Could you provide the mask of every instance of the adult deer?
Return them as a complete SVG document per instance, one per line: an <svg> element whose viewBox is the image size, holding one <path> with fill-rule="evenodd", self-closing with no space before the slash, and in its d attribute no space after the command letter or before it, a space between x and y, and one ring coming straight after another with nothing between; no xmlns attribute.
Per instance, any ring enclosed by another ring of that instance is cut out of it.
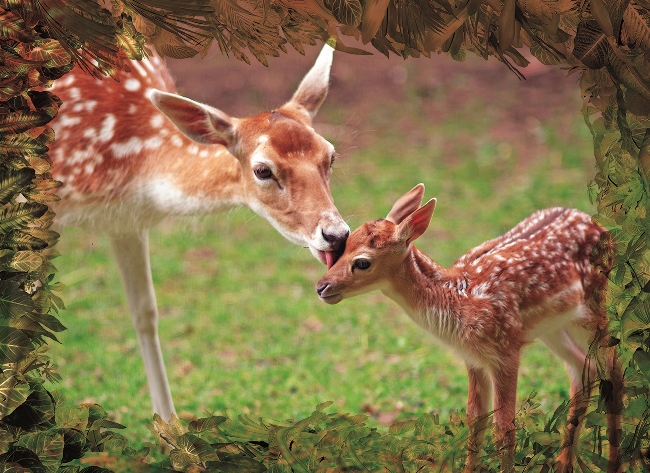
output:
<svg viewBox="0 0 650 473"><path fill-rule="evenodd" d="M154 411L167 421L174 411L157 332L157 310L148 252L148 229L167 216L207 214L238 206L247 206L266 219L288 240L309 249L318 260L331 266L336 251L349 234L349 229L334 205L329 181L335 148L312 128L312 121L327 94L333 49L326 45L289 102L277 109L248 118L234 118L219 110L177 95L170 74L159 57L130 62L132 71L119 73L119 81L94 79L77 68L54 84L53 90L64 101L54 125L57 140L51 150L54 177L64 183L58 192L62 199L55 208L59 225L77 224L109 232L144 361Z"/></svg>
<svg viewBox="0 0 650 473"><path fill-rule="evenodd" d="M493 394L494 421L497 427L496 444L502 453L502 469L512 471L515 434L514 426L518 372L521 349L537 338L566 363L570 377L571 404L565 437L555 471L572 471L575 443L579 436L580 425L596 375L596 363L587 356L592 340L603 342L606 337L606 322L602 309L588 302L604 289L609 262L591 265L590 257L604 230L592 222L589 216L576 210L553 208L536 212L508 232L473 249L459 259L448 269L441 267L411 244L427 230L437 200L432 199L420 208L425 188L421 183L397 201L386 218L366 223L354 231L347 240L344 253L317 284L317 293L324 302L335 304L346 298L378 289L401 306L414 321L451 349L465 361L469 379L467 411L470 433L465 472L472 472L476 466ZM620 370L616 370L617 388L610 399L606 399L610 413L610 471L617 471L619 443L616 412L620 412Z"/></svg>

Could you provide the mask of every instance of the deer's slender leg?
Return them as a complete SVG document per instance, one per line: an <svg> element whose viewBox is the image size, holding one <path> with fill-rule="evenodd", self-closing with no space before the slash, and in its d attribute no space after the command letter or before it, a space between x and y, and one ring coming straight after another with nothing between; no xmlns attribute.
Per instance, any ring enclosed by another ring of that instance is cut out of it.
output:
<svg viewBox="0 0 650 473"><path fill-rule="evenodd" d="M473 472L480 455L480 451L485 432L489 423L488 414L492 396L492 387L489 375L485 370L467 365L469 384L469 393L467 407L467 420L469 424L470 433L469 434L467 459L464 471L467 473Z"/></svg>
<svg viewBox="0 0 650 473"><path fill-rule="evenodd" d="M148 231L143 231L139 233L130 233L111 236L112 247L116 257L126 295L128 306L137 335L144 363L153 405L153 411L161 416L163 420L168 421L174 411L174 407L164 365L158 334L158 315L149 257Z"/></svg>
<svg viewBox="0 0 650 473"><path fill-rule="evenodd" d="M516 408L516 399L517 383L519 363L519 352L512 353L505 359L503 363L493 374L494 402L494 422L496 425L496 440L495 444L500 453L502 469L503 472L510 472L514 471L515 426L514 423Z"/></svg>

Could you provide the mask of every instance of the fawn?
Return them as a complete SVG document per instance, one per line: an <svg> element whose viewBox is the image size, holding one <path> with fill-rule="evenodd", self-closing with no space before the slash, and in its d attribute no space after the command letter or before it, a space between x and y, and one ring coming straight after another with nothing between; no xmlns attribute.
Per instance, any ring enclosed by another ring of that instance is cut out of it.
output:
<svg viewBox="0 0 650 473"><path fill-rule="evenodd" d="M334 305L343 299L378 289L401 306L413 320L464 360L469 378L467 413L470 432L465 472L473 471L477 464L492 397L497 449L501 452L503 471L512 471L514 458L516 393L520 353L525 345L537 338L566 363L570 375L572 403L564 442L556 465L557 471L572 471L574 444L578 438L580 421L589 399L590 388L596 377L596 363L587 356L592 339L605 337L606 321L604 315L587 301L606 284L606 268L590 265L590 257L604 230L592 222L589 216L576 210L552 208L536 212L503 235L482 244L466 253L448 269L441 267L411 244L427 230L437 199L432 199L420 208L425 188L421 183L396 201L386 218L365 223L349 235L342 255L317 284L317 293L324 302ZM612 472L618 469L617 431L613 423L610 441L610 464Z"/></svg>
<svg viewBox="0 0 650 473"><path fill-rule="evenodd" d="M154 412L169 421L174 409L158 336L158 314L149 258L148 230L165 217L209 214L239 206L247 206L264 218L288 240L309 249L318 260L331 266L335 254L349 233L349 228L337 210L330 191L331 170L336 154L333 145L313 130L312 121L327 95L333 49L326 45L290 100L277 109L247 118L234 118L220 110L177 95L171 76L163 61L155 55L148 60L130 62L131 71L119 71L119 81L95 79L78 67L54 83L53 90L63 101L58 117L52 122L57 138L50 151L54 178L62 182L59 192L61 199L55 206L58 227L76 224L109 233L142 353Z"/></svg>

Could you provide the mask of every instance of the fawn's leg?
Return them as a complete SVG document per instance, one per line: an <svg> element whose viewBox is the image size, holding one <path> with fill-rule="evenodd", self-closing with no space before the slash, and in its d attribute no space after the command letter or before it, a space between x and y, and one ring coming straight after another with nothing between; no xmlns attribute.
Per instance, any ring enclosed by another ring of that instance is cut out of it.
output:
<svg viewBox="0 0 650 473"><path fill-rule="evenodd" d="M595 364L588 359L585 353L571 337L566 330L561 330L541 339L546 346L559 357L565 361L570 379L570 390L571 402L565 434L560 453L557 459L555 467L557 472L568 473L573 472L573 465L576 443L578 439L582 420L587 410L592 386L596 379L596 371Z"/></svg>
<svg viewBox="0 0 650 473"><path fill-rule="evenodd" d="M468 453L464 472L469 473L473 472L480 455L480 451L486 429L489 421L487 413L488 413L492 395L492 385L488 373L483 369L467 365L469 384L469 391L467 407L467 421L469 425Z"/></svg>
<svg viewBox="0 0 650 473"><path fill-rule="evenodd" d="M112 245L119 268L126 295L128 306L137 335L145 367L154 412L160 415L164 421L169 421L174 411L174 407L164 365L158 334L158 313L150 266L148 242L148 230L140 233L132 233L115 235L111 236Z"/></svg>
<svg viewBox="0 0 650 473"><path fill-rule="evenodd" d="M503 364L498 368L494 370L492 378L494 393L494 422L496 425L496 438L495 445L500 454L502 470L504 472L510 472L514 471L515 426L514 424L516 408L516 397L519 362L519 351L510 355L503 360Z"/></svg>

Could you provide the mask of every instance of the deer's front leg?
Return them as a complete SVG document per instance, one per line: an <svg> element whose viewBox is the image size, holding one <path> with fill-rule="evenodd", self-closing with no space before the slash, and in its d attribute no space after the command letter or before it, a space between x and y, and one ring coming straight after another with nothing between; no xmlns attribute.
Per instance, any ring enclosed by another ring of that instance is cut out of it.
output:
<svg viewBox="0 0 650 473"><path fill-rule="evenodd" d="M467 408L467 420L469 428L468 450L466 464L464 470L465 473L471 473L477 464L484 435L489 423L488 413L492 395L492 387L489 375L485 370L467 365L469 385L468 386L469 390Z"/></svg>
<svg viewBox="0 0 650 473"><path fill-rule="evenodd" d="M504 472L510 472L514 471L515 426L514 424L516 407L516 396L519 361L519 352L512 354L504 359L501 366L493 372L494 402L494 422L496 425L496 430L495 445L500 454L502 470Z"/></svg>
<svg viewBox="0 0 650 473"><path fill-rule="evenodd" d="M168 421L175 410L172 399L164 365L158 334L158 315L155 295L151 273L149 254L148 231L137 233L120 234L111 236L112 245L119 268L126 295L129 310L136 330L147 377L154 412L160 415L163 420Z"/></svg>

